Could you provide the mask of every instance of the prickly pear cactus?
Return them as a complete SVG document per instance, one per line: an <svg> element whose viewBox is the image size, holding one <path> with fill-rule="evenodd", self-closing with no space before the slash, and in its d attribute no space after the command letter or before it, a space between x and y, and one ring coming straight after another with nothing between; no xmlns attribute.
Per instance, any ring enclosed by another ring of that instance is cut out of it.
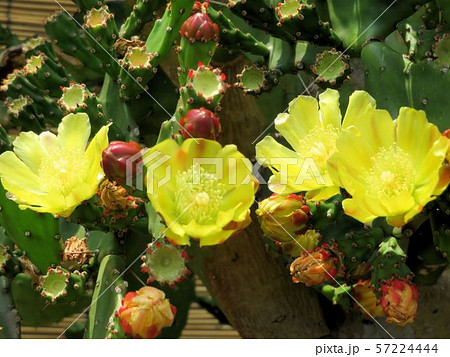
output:
<svg viewBox="0 0 450 357"><path fill-rule="evenodd" d="M196 276L216 295L206 306L224 321L230 321L244 337L321 337L340 327L341 316L354 310L379 325L381 320L401 326L413 324L420 307L421 286L438 284L449 260L449 125L450 5L444 0L371 1L347 0L254 0L206 1L182 0L135 0L131 8L96 0L74 1L79 9L75 14L62 10L47 17L45 37L36 36L20 41L6 30L0 30L1 119L0 136L0 337L19 338L21 325L43 326L73 315L88 315L83 338L176 338L182 333L192 301L199 301L194 292ZM250 111L266 126L258 137L245 137L255 149L242 154L235 144L258 123L246 121ZM267 249L234 250L250 230L258 235L255 226L249 228L253 209L264 234L252 243ZM262 321L276 304L289 306L291 318L282 319L275 329ZM218 286L217 276L230 269L239 270L227 292ZM285 287L279 301L273 301L262 285L276 283ZM322 319L325 312L326 318L306 333L297 327L313 315ZM235 295L251 286L263 304ZM78 317L65 332L67 337L81 335ZM311 311L293 303L301 295L310 300ZM12 61L10 47L20 46L20 55ZM326 298L319 300L313 290Z"/></svg>

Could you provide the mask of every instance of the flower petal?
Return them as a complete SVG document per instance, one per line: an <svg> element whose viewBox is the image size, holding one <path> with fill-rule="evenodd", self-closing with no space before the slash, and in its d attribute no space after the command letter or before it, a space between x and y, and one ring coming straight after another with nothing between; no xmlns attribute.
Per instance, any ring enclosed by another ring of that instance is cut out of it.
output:
<svg viewBox="0 0 450 357"><path fill-rule="evenodd" d="M289 108L289 114L280 114L275 120L275 127L289 143L295 151L301 151L301 139L305 137L314 127L321 125L320 121L317 101L314 97L308 96L301 96L291 101Z"/></svg>
<svg viewBox="0 0 450 357"><path fill-rule="evenodd" d="M37 174L39 170L41 163L41 159L45 154L40 144L40 139L38 135L33 132L21 132L18 137L14 141L14 151L21 161L25 163L33 172Z"/></svg>
<svg viewBox="0 0 450 357"><path fill-rule="evenodd" d="M340 128L341 126L342 115L341 115L339 99L339 93L337 90L329 89L319 95L320 117L321 115L322 125L325 127L330 124L336 128Z"/></svg>
<svg viewBox="0 0 450 357"><path fill-rule="evenodd" d="M93 187L97 187L98 183L102 179L104 175L103 170L101 166L101 162L102 152L108 145L108 135L109 125L102 127L96 134L90 143L85 153L86 158L89 164L89 168L86 173L85 182Z"/></svg>
<svg viewBox="0 0 450 357"><path fill-rule="evenodd" d="M91 131L91 127L88 115L85 113L79 113L75 114L71 113L63 118L61 122L58 127L58 142L61 150L72 149L77 149L81 152L85 151L87 142L89 138Z"/></svg>
<svg viewBox="0 0 450 357"><path fill-rule="evenodd" d="M21 193L29 192L40 195L44 193L41 189L39 177L23 162L11 151L7 151L0 155L0 176L5 189L9 191L8 184L9 183L15 184L17 188L21 188ZM19 197L21 195L17 192L11 192L10 192Z"/></svg>
<svg viewBox="0 0 450 357"><path fill-rule="evenodd" d="M365 116L366 112L374 110L376 107L376 103L375 99L370 96L367 92L363 91L355 91L349 98L349 102L344 119L342 124L343 128L350 126L357 126L359 122Z"/></svg>
<svg viewBox="0 0 450 357"><path fill-rule="evenodd" d="M346 214L354 218L363 223L368 223L372 221L376 218L376 216L367 211L364 207L364 206L358 203L353 199L345 199L342 203L343 208Z"/></svg>
<svg viewBox="0 0 450 357"><path fill-rule="evenodd" d="M40 146L42 150L42 152L48 156L58 155L60 153L60 149L57 136L52 133L48 131L47 131L40 133L39 138Z"/></svg>

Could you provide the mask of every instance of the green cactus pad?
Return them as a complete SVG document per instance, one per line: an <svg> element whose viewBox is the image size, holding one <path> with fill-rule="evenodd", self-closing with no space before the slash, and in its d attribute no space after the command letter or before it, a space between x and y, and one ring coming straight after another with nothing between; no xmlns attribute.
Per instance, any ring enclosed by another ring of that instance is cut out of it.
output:
<svg viewBox="0 0 450 357"><path fill-rule="evenodd" d="M340 305L343 309L348 310L351 308L353 301L350 296L352 290L352 286L348 286L345 284L340 285L342 286L335 287L331 285L326 284L317 288L323 295L335 305Z"/></svg>
<svg viewBox="0 0 450 357"><path fill-rule="evenodd" d="M436 283L444 271L448 266L449 262L440 249L436 249L435 243L433 240L433 231L430 220L423 222L420 226L409 239L408 256L407 264L415 274L414 281L415 283L425 285L432 285ZM439 222L445 226L445 223Z"/></svg>
<svg viewBox="0 0 450 357"><path fill-rule="evenodd" d="M245 93L252 93L259 94L263 89L267 80L265 79L267 72L256 66L248 66L237 76L238 80L238 86L243 89Z"/></svg>
<svg viewBox="0 0 450 357"><path fill-rule="evenodd" d="M126 293L127 285L124 281L121 275L125 268L125 262L121 257L114 255L109 255L102 259L98 274L97 281L95 287L92 303L89 313L88 324L85 334L85 338L99 338L104 339L110 333L109 326L113 321L117 310L120 308L122 300Z"/></svg>
<svg viewBox="0 0 450 357"><path fill-rule="evenodd" d="M120 30L120 37L128 39L135 35L139 35L145 24L153 20L156 15L157 11L167 4L167 0L137 0L129 16L125 22L122 26Z"/></svg>
<svg viewBox="0 0 450 357"><path fill-rule="evenodd" d="M27 62L23 69L23 73L28 80L34 85L42 90L51 97L59 97L61 94L61 86L65 86L69 83L65 71L60 65L41 53L27 59Z"/></svg>
<svg viewBox="0 0 450 357"><path fill-rule="evenodd" d="M343 55L342 52L333 49L329 51L327 49L323 52L316 55L316 60L314 65L311 65L312 72L318 76L316 80L319 83L325 83L334 86L338 83L342 83L348 78L349 68L349 64L346 62L347 56Z"/></svg>
<svg viewBox="0 0 450 357"><path fill-rule="evenodd" d="M220 102L228 87L224 80L225 78L219 69L215 69L200 64L196 70L190 70L187 77L186 85L180 88L180 93L182 100L181 114L184 114L191 109L196 109L203 107L212 111L220 111Z"/></svg>
<svg viewBox="0 0 450 357"><path fill-rule="evenodd" d="M29 39L22 44L22 51L25 55L26 58L31 58L29 57L38 55L42 53L49 58L55 62L58 62L58 59L55 53L51 43L43 38L38 36L34 36Z"/></svg>
<svg viewBox="0 0 450 357"><path fill-rule="evenodd" d="M92 45L87 38L88 36L77 24L65 11L61 11L50 16L45 25L45 31L55 42L60 49L67 54L77 58L88 68L97 71L101 70L104 71L104 64L97 54L92 52L93 48Z"/></svg>
<svg viewBox="0 0 450 357"><path fill-rule="evenodd" d="M213 22L217 24L220 32L219 41L220 45L225 46L228 50L232 49L241 50L259 56L265 56L269 54L269 50L265 44L257 39L249 33L245 33L243 29L239 29L229 17L231 14L227 8L222 11L217 11L211 6L208 7L208 12Z"/></svg>
<svg viewBox="0 0 450 357"><path fill-rule="evenodd" d="M196 71L193 75L192 84L194 89L199 93L206 97L212 97L221 94L225 91L225 87L223 81L220 76L213 71L204 69L206 70L202 70Z"/></svg>
<svg viewBox="0 0 450 357"><path fill-rule="evenodd" d="M443 66L448 67L450 66L450 34L445 34L440 38L439 38L432 48L433 48L433 54L435 58L436 56L436 61L439 65Z"/></svg>
<svg viewBox="0 0 450 357"><path fill-rule="evenodd" d="M269 4L268 1L262 0L230 0L227 5L230 10L235 14L241 17L252 26L269 32L272 35L289 42L295 40L295 36L290 33L278 25L279 20L278 19L273 4Z"/></svg>
<svg viewBox="0 0 450 357"><path fill-rule="evenodd" d="M93 8L101 7L103 5L104 1L105 0L71 0L76 4L77 4L81 11L85 12L92 9Z"/></svg>
<svg viewBox="0 0 450 357"><path fill-rule="evenodd" d="M152 62L154 58L153 54L147 52L147 47L129 47L121 63L122 67L119 74L118 84L120 82L120 95L123 99L128 100L137 98L143 91L148 89L147 82L155 75L157 68L152 66Z"/></svg>
<svg viewBox="0 0 450 357"><path fill-rule="evenodd" d="M279 19L286 18L291 18L295 16L299 16L300 15L300 11L302 7L302 1L298 0L286 0L284 1L279 3L277 7L277 11Z"/></svg>
<svg viewBox="0 0 450 357"><path fill-rule="evenodd" d="M397 278L405 278L412 279L413 275L411 271L406 264L406 254L400 246L398 241L395 237L390 237L381 243L372 264L373 268L371 282L378 289L385 281Z"/></svg>
<svg viewBox="0 0 450 357"><path fill-rule="evenodd" d="M422 61L414 63L381 42L373 42L364 47L361 57L365 67L365 88L375 99L380 109L387 109L394 118L398 116L399 108L405 106L426 111L428 120L438 126L441 131L448 129L448 109L441 103L446 103L450 89L450 72L433 61ZM384 85L389 82L389 86Z"/></svg>
<svg viewBox="0 0 450 357"><path fill-rule="evenodd" d="M8 250L4 245L0 244L0 273L1 275L4 271L5 266L6 268L6 264L10 258L10 256L8 252Z"/></svg>
<svg viewBox="0 0 450 357"><path fill-rule="evenodd" d="M8 75L0 89L0 90L4 91L9 101L20 98L22 96L31 98L33 100L32 107L33 114L38 118L41 119L45 118L46 122L51 125L57 126L62 117L62 112L60 108L53 99L48 96L44 90L29 81L32 80L36 80L30 74L28 79L21 71L15 71ZM29 120L29 115L27 118L21 125L23 130L33 130L35 129L40 132L39 126L34 122ZM42 119L39 124L43 125ZM28 124L32 127L27 127Z"/></svg>
<svg viewBox="0 0 450 357"><path fill-rule="evenodd" d="M59 297L67 295L67 289L69 282L70 273L66 271L59 268L54 269L50 268L47 272L47 274L42 277L41 285L40 286L41 290L41 294L44 298L48 298L50 301L55 302Z"/></svg>
<svg viewBox="0 0 450 357"><path fill-rule="evenodd" d="M65 109L69 111L73 111L79 107L81 107L84 101L87 97L87 94L85 86L78 84L74 83L69 87L65 88L60 100L60 105Z"/></svg>
<svg viewBox="0 0 450 357"><path fill-rule="evenodd" d="M430 215L430 220L434 243L438 251L450 262L450 223L449 225L450 217L450 197L449 188L436 200L436 206L431 210Z"/></svg>
<svg viewBox="0 0 450 357"><path fill-rule="evenodd" d="M62 246L61 238L59 234L59 225L58 220L49 214L39 214L28 209L24 210L19 209L17 203L7 198L5 189L0 184L0 223L5 229L8 236L21 250L26 252L27 256L36 267L41 271L45 272L50 265L59 263Z"/></svg>
<svg viewBox="0 0 450 357"><path fill-rule="evenodd" d="M70 293L65 297L59 298L56 304L49 304L48 299L43 298L32 284L32 280L30 276L21 272L14 279L11 284L13 297L16 307L24 325L29 326L44 326L61 320L64 318L80 312L88 306L91 300L91 295L87 292L81 291L84 289L79 289L80 293L77 295Z"/></svg>
<svg viewBox="0 0 450 357"><path fill-rule="evenodd" d="M141 267L142 271L149 274L148 282L155 281L161 284L167 284L172 285L179 281L186 276L189 271L185 266L187 255L183 250L166 243L156 242L153 246L149 246L146 254L143 258L144 262Z"/></svg>
<svg viewBox="0 0 450 357"><path fill-rule="evenodd" d="M91 93L86 87L86 85L72 82L69 87L64 87L62 90L62 95L58 101L59 104L66 114L83 112L88 114L92 128L91 129L91 137L104 125L106 125L106 120L103 113L102 106L95 93Z"/></svg>
<svg viewBox="0 0 450 357"><path fill-rule="evenodd" d="M152 54L148 53L146 47L134 47L129 49L125 56L125 61L128 65L130 69L141 68L147 68L147 69L151 68L151 62L153 57Z"/></svg>
<svg viewBox="0 0 450 357"><path fill-rule="evenodd" d="M373 254L381 243L385 240L385 236L383 230L379 228L372 228L354 232L351 231L342 238L337 240L338 250L342 253L341 260L342 263L345 268L345 272L346 276L359 278L368 274L369 262Z"/></svg>
<svg viewBox="0 0 450 357"><path fill-rule="evenodd" d="M83 28L91 35L86 37L86 39L92 48L91 52L100 58L104 67L105 72L109 74L111 77L116 78L119 72L120 68L116 58L116 51L113 45L118 37L118 30L117 25L114 19L114 15L110 13L108 7L105 5L100 8L88 10L84 18Z"/></svg>
<svg viewBox="0 0 450 357"><path fill-rule="evenodd" d="M17 315L17 311L14 306L14 302L11 293L10 285L10 281L6 278L0 276L0 339L4 339L8 338L11 339L15 339L20 338L20 320Z"/></svg>
<svg viewBox="0 0 450 357"><path fill-rule="evenodd" d="M32 104L32 101L30 97L26 96L20 96L20 97L8 103L7 108L7 110L8 114L13 115L17 117L24 109L27 106Z"/></svg>

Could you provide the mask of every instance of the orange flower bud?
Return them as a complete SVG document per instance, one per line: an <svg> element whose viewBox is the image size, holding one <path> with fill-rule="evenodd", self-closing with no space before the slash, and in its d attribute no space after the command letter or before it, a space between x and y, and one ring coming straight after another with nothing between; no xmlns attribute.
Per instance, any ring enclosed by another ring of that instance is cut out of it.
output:
<svg viewBox="0 0 450 357"><path fill-rule="evenodd" d="M293 283L304 283L308 286L318 285L327 281L333 278L337 275L337 268L334 259L330 253L330 252L322 248L317 248L317 250L310 252L305 251L290 265L290 270L292 277Z"/></svg>
<svg viewBox="0 0 450 357"><path fill-rule="evenodd" d="M119 310L120 323L123 329L125 334L129 335L135 338L154 338L160 334L162 328L171 326L175 318L176 308L169 303L165 296L164 292L153 287L146 286L135 292L131 292L127 293Z"/></svg>
<svg viewBox="0 0 450 357"><path fill-rule="evenodd" d="M293 242L293 240L297 235L305 233L308 220L309 207L305 205L302 197L298 195L292 194L285 196L274 194L273 195L259 203L259 207L256 212L260 219L261 228L268 237L281 242Z"/></svg>
<svg viewBox="0 0 450 357"><path fill-rule="evenodd" d="M415 319L417 312L418 302L417 304L418 295L416 286L406 280L396 279L392 281L388 280L381 288L381 305L385 314L387 315L386 321L389 323L394 323L400 326L404 326L408 323L412 323Z"/></svg>

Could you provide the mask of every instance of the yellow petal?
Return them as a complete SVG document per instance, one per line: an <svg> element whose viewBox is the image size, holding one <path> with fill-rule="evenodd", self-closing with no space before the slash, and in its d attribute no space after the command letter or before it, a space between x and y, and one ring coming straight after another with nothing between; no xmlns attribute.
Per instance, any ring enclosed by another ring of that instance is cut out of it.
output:
<svg viewBox="0 0 450 357"><path fill-rule="evenodd" d="M395 216L403 213L411 209L415 205L415 201L413 196L406 190L395 196L390 197L383 195L379 195L378 199L381 205L382 205L387 209L386 216Z"/></svg>
<svg viewBox="0 0 450 357"><path fill-rule="evenodd" d="M312 190L307 192L306 197L307 199L315 201L326 200L340 193L340 190L338 186L328 186L322 189Z"/></svg>
<svg viewBox="0 0 450 357"><path fill-rule="evenodd" d="M351 175L360 175L368 169L371 165L370 158L378 152L375 151L363 140L359 136L355 135L347 130L346 130L341 133L336 142L336 144L338 151L337 157L339 161L339 165L344 164Z"/></svg>
<svg viewBox="0 0 450 357"><path fill-rule="evenodd" d="M217 157L217 154L221 151L222 147L218 142L210 140L202 139L188 139L183 142L181 146L181 151L185 154L183 159L187 165L187 167L191 167L194 162L194 159L213 158ZM203 168L207 171L215 171L215 165L204 165Z"/></svg>
<svg viewBox="0 0 450 357"><path fill-rule="evenodd" d="M297 159L298 155L293 151L289 149L283 145L277 142L274 138L270 136L266 136L263 140L256 144L256 158L263 161L265 165L269 166L271 158L293 158Z"/></svg>
<svg viewBox="0 0 450 357"><path fill-rule="evenodd" d="M188 235L186 234L179 235L173 230L174 226L171 227L164 231L165 236L167 237L169 241L176 245L190 245L190 239Z"/></svg>
<svg viewBox="0 0 450 357"><path fill-rule="evenodd" d="M372 152L377 152L382 148L388 148L394 144L395 140L395 125L389 113L385 110L375 110L368 112L361 117L357 124L353 127L358 129L351 131L362 138L360 140L365 142ZM352 130L352 127L348 128Z"/></svg>
<svg viewBox="0 0 450 357"><path fill-rule="evenodd" d="M444 161L449 145L449 140L441 135L436 126L427 121L425 112L409 108L401 108L399 115L396 121L397 141L400 148L404 151L410 154L412 160L417 170L416 184L421 185L425 182L440 169L440 164Z"/></svg>
<svg viewBox="0 0 450 357"><path fill-rule="evenodd" d="M41 147L43 153L44 153L49 156L56 155L60 152L60 148L58 142L57 136L50 132L46 131L47 132L42 132L39 136L40 147Z"/></svg>
<svg viewBox="0 0 450 357"><path fill-rule="evenodd" d="M339 95L339 91L327 88L329 89L319 95L319 99L320 113L322 121L322 125L325 126L330 125L330 124L336 128L340 128L342 118L340 110Z"/></svg>
<svg viewBox="0 0 450 357"><path fill-rule="evenodd" d="M38 194L40 195L44 193L41 189L39 177L27 166L11 151L7 151L0 155L0 177L2 178L2 182L6 190L9 191L8 186L9 182L21 189L21 192L10 192L19 197L22 192L28 192Z"/></svg>
<svg viewBox="0 0 450 357"><path fill-rule="evenodd" d="M407 221L404 214L402 214L400 215L387 217L386 220L389 225L396 227L401 227L407 223Z"/></svg>
<svg viewBox="0 0 450 357"><path fill-rule="evenodd" d="M85 153L85 155L89 163L89 168L86 174L85 182L90 185L96 187L99 181L103 178L104 174L101 165L102 152L108 145L108 135L109 125L104 126L99 130L90 143Z"/></svg>
<svg viewBox="0 0 450 357"><path fill-rule="evenodd" d="M342 203L343 208L346 214L350 216L363 223L369 223L374 220L377 216L373 215L365 209L364 205L359 204L353 199L345 199Z"/></svg>
<svg viewBox="0 0 450 357"><path fill-rule="evenodd" d="M335 153L327 159L327 171L329 176L333 183L337 186L342 187L342 184L339 175L339 153Z"/></svg>
<svg viewBox="0 0 450 357"><path fill-rule="evenodd" d="M40 139L38 135L33 132L21 132L18 137L14 141L14 151L21 161L23 161L33 172L37 174L39 170L41 163L42 158L45 154L40 145Z"/></svg>
<svg viewBox="0 0 450 357"><path fill-rule="evenodd" d="M143 156L143 161L147 168L147 174L145 182L147 186L147 191L148 195L155 194L162 185L164 189L175 190L176 177L178 173L186 170L185 154L174 140L168 139L156 145L151 149L145 152Z"/></svg>
<svg viewBox="0 0 450 357"><path fill-rule="evenodd" d="M200 224L195 221L196 220L191 220L188 224L182 225L184 232L189 236L194 239L200 240L209 237L216 235L222 231L222 229L214 224Z"/></svg>
<svg viewBox="0 0 450 357"><path fill-rule="evenodd" d="M155 210L163 216L165 220L166 225L169 226L177 220L179 219L182 212L178 212L175 205L175 197L174 193L170 190L165 185L157 189L151 194L148 195ZM187 207L183 208L187 210Z"/></svg>
<svg viewBox="0 0 450 357"><path fill-rule="evenodd" d="M270 168L274 175L269 179L269 188L274 192L280 193L295 192L299 191L294 184L297 178L301 168L300 165L302 161L295 152L277 142L273 137L268 136L256 145L256 156L263 166Z"/></svg>
<svg viewBox="0 0 450 357"><path fill-rule="evenodd" d="M86 145L90 135L91 131L91 127L87 113L79 113L75 114L71 113L63 118L61 122L58 127L58 142L61 150L72 149L78 149L81 153L86 149Z"/></svg>
<svg viewBox="0 0 450 357"><path fill-rule="evenodd" d="M355 91L349 98L349 102L343 122L342 126L345 128L349 126L356 126L363 117L366 112L374 110L376 107L376 102L367 92L363 91Z"/></svg>
<svg viewBox="0 0 450 357"><path fill-rule="evenodd" d="M65 204L68 208L68 210L73 210L82 202L89 199L96 194L97 190L97 185L92 185L84 182L80 182L70 193L70 194L65 197L66 204Z"/></svg>
<svg viewBox="0 0 450 357"><path fill-rule="evenodd" d="M434 195L438 196L444 192L444 191L450 183L450 168L446 165L442 165L440 170L439 173L439 179L434 191L433 194Z"/></svg>
<svg viewBox="0 0 450 357"><path fill-rule="evenodd" d="M223 243L235 232L232 230L223 230L215 234L208 236L206 236L200 239L200 247L214 245Z"/></svg>
<svg viewBox="0 0 450 357"><path fill-rule="evenodd" d="M307 135L312 129L321 124L319 118L318 103L316 99L309 96L301 96L291 101L289 108L289 115L283 114L279 115L275 120L275 127L289 143L295 151L301 151L301 139Z"/></svg>

